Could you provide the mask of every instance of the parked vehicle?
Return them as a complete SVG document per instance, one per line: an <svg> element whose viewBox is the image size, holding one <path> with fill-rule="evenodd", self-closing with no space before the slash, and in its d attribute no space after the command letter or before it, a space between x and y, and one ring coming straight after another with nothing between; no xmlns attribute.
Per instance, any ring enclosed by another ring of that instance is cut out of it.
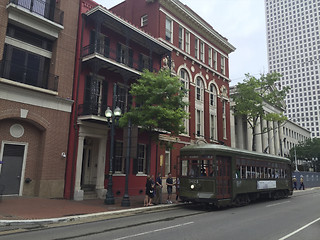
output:
<svg viewBox="0 0 320 240"><path fill-rule="evenodd" d="M245 205L259 198L268 198L275 199L287 197L292 194L292 172L291 161L286 158L269 154L260 153L244 150L231 148L226 146L214 144L204 144L202 145L192 145L184 147L180 151L181 172L180 185L180 196L181 200L196 203L204 203L213 204L219 206L233 205L238 206Z"/></svg>

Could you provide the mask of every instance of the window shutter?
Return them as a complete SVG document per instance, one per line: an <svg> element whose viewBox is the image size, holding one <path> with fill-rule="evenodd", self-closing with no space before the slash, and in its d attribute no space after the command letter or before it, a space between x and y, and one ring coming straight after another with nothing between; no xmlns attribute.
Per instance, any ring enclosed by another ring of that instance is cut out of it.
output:
<svg viewBox="0 0 320 240"><path fill-rule="evenodd" d="M103 81L102 86L103 84L102 89L103 87L102 92L102 114L104 117L104 113L107 108L108 104L107 99L108 101L108 83L107 81Z"/></svg>
<svg viewBox="0 0 320 240"><path fill-rule="evenodd" d="M95 49L95 31L93 30L91 30L90 35L90 43L89 47L90 45L89 50L90 51L89 54L90 54L94 53Z"/></svg>
<svg viewBox="0 0 320 240"><path fill-rule="evenodd" d="M129 49L129 62L128 63L129 67L133 67L133 50L131 49Z"/></svg>
<svg viewBox="0 0 320 240"><path fill-rule="evenodd" d="M132 174L135 175L138 173L138 159L136 158L133 159Z"/></svg>
<svg viewBox="0 0 320 240"><path fill-rule="evenodd" d="M146 145L146 150L147 156L146 163L145 168L146 166L145 173L149 175L150 173L151 156L151 152L149 152L150 150L150 146L148 145Z"/></svg>
<svg viewBox="0 0 320 240"><path fill-rule="evenodd" d="M143 65L143 58L142 54L139 54L139 71L142 71L144 66Z"/></svg>
<svg viewBox="0 0 320 240"><path fill-rule="evenodd" d="M120 62L121 56L121 45L119 42L117 45L117 52L116 61L119 62Z"/></svg>
<svg viewBox="0 0 320 240"><path fill-rule="evenodd" d="M104 40L104 56L108 58L109 58L110 52L110 39L107 37L105 37Z"/></svg>

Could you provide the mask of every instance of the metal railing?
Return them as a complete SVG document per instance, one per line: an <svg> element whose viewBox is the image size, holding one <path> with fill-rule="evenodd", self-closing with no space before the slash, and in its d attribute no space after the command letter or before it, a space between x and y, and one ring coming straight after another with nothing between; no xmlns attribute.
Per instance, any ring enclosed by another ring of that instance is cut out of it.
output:
<svg viewBox="0 0 320 240"><path fill-rule="evenodd" d="M44 0L9 0L9 2L22 7L28 10L33 13L35 13L43 17L61 25L63 25L64 12L59 9L55 7L55 0L48 1Z"/></svg>
<svg viewBox="0 0 320 240"><path fill-rule="evenodd" d="M100 116L104 117L105 115L105 111L106 111L108 106L103 104L101 104L91 101L86 101L82 104L78 105L78 116L91 115Z"/></svg>
<svg viewBox="0 0 320 240"><path fill-rule="evenodd" d="M124 55L118 52L116 48L113 48L107 45L101 44L97 43L99 44L91 44L84 47L83 46L82 57L85 57L94 54L99 54L105 57L113 60L119 63L121 63L129 67L141 72L145 69L147 69L152 72L153 71L159 71L159 69L155 69L153 68L152 64L145 65L141 63L138 59L134 58L134 56L133 52L131 57L129 53L128 53Z"/></svg>
<svg viewBox="0 0 320 240"><path fill-rule="evenodd" d="M0 77L11 80L17 82L33 86L50 90L54 91L58 91L58 87L59 77L42 70L26 67L12 61L8 61L0 60Z"/></svg>

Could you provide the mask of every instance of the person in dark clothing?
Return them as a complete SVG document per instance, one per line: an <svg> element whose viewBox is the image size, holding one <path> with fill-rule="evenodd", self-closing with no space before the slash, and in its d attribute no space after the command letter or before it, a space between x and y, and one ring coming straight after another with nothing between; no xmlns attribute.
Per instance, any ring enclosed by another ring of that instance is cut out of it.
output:
<svg viewBox="0 0 320 240"><path fill-rule="evenodd" d="M154 200L154 204L158 204L162 203L162 198L161 200L162 192L162 182L161 173L159 173L157 178L156 181L155 185L156 189L156 195Z"/></svg>
<svg viewBox="0 0 320 240"><path fill-rule="evenodd" d="M154 190L153 175L151 177L149 176L147 177L146 186L146 193L144 201L144 206L148 206L152 205L152 200L154 196Z"/></svg>
<svg viewBox="0 0 320 240"><path fill-rule="evenodd" d="M173 181L171 173L169 171L168 176L167 180L166 178L167 192L168 192L167 203L172 204L171 198L172 194L172 190L174 183L173 185Z"/></svg>

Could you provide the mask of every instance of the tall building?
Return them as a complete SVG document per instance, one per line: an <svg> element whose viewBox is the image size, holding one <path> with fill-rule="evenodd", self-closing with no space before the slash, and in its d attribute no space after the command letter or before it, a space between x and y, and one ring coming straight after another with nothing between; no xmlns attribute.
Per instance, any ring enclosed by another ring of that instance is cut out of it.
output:
<svg viewBox="0 0 320 240"><path fill-rule="evenodd" d="M173 50L171 54L171 69L173 73L179 76L186 89L189 90L185 97L185 101L189 101L189 106L185 108L186 112L190 113L190 119L185 120L185 133L173 138L162 134L158 137L163 141L174 143L174 149L166 148L168 149L159 148L156 159L151 160L157 162L158 171L161 171L163 176L167 175L170 171L175 177L180 166L178 159L180 148L186 145L197 143L210 143L231 145L230 130L229 72L229 54L233 52L236 48L226 38L213 29L214 28L186 5L177 0L126 0L110 10L154 36Z"/></svg>
<svg viewBox="0 0 320 240"><path fill-rule="evenodd" d="M68 153L68 137L70 117L73 102L72 95L77 25L79 0L58 1L54 0L0 0L0 162L0 185L4 186L4 195L34 196L58 198L63 197L65 181L66 157Z"/></svg>
<svg viewBox="0 0 320 240"><path fill-rule="evenodd" d="M279 87L286 86L290 86L291 89L286 98L287 109L285 114L292 121L311 131L313 137L320 137L319 125L320 109L320 85L319 74L320 60L319 56L320 52L319 18L320 0L265 0L267 41L268 58L269 72L275 71L280 73L284 76L280 79Z"/></svg>

